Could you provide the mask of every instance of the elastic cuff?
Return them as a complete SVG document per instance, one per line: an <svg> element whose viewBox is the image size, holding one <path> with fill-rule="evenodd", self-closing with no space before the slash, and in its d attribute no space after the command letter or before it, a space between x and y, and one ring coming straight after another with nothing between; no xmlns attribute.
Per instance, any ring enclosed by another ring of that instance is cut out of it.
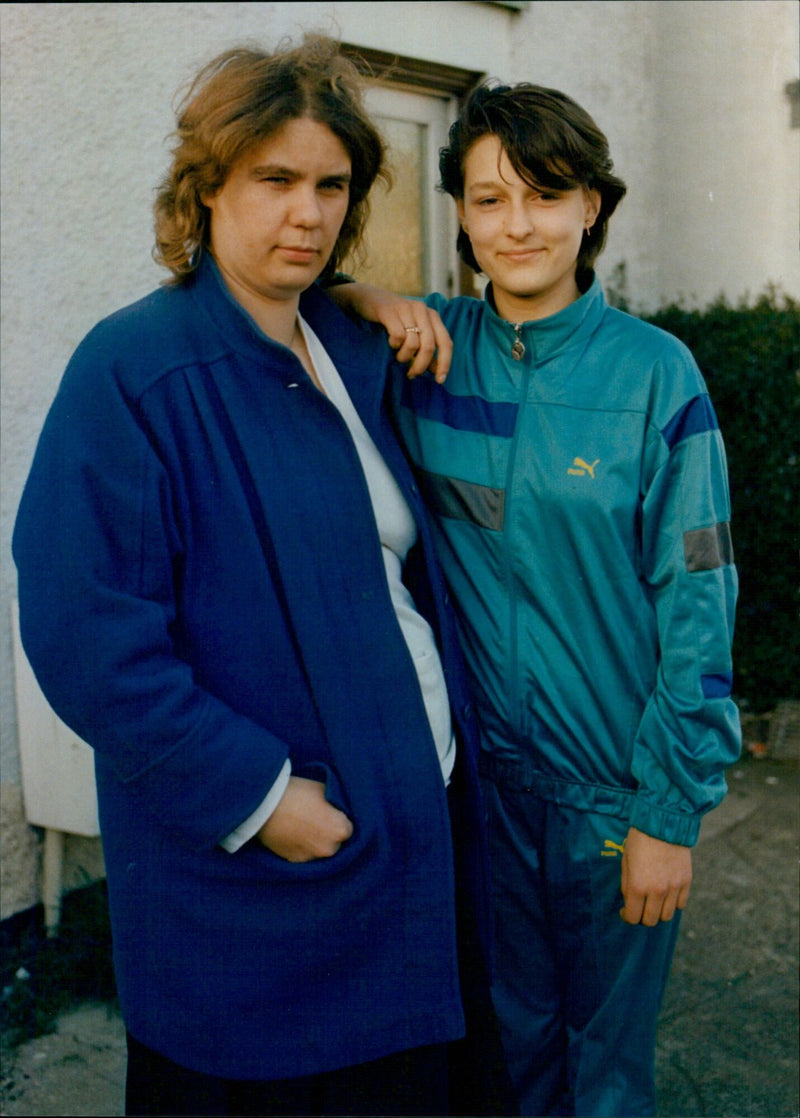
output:
<svg viewBox="0 0 800 1118"><path fill-rule="evenodd" d="M701 817L696 815L688 815L662 809L640 798L634 798L629 819L629 825L651 836L672 844L691 847L696 844L699 836Z"/></svg>

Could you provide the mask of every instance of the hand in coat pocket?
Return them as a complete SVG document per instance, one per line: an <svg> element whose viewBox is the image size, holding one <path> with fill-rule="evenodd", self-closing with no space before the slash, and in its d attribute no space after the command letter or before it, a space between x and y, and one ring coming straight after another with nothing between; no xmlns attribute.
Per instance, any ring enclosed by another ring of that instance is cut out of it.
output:
<svg viewBox="0 0 800 1118"><path fill-rule="evenodd" d="M292 776L278 805L257 834L260 842L278 856L290 862L299 863L332 857L353 834L353 826L349 817L326 800L325 785L319 781Z"/></svg>

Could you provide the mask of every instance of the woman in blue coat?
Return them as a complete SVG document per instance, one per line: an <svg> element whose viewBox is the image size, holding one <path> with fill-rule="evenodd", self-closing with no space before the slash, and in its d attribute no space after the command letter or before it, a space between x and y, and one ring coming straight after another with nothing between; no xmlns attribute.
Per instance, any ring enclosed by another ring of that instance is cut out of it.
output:
<svg viewBox="0 0 800 1118"><path fill-rule="evenodd" d="M94 747L119 993L129 1037L128 1113L433 1114L448 1110L447 1045L464 1035L466 990L458 975L456 897L480 930L485 909L473 726L452 628L417 487L382 408L388 349L383 337L346 319L316 286L360 239L369 188L382 169L381 140L360 105L355 74L326 39L284 53L232 50L202 70L181 109L172 166L156 203L158 257L172 272L165 287L100 323L78 347L47 419L20 508L14 539L24 645L46 695L60 716Z"/></svg>

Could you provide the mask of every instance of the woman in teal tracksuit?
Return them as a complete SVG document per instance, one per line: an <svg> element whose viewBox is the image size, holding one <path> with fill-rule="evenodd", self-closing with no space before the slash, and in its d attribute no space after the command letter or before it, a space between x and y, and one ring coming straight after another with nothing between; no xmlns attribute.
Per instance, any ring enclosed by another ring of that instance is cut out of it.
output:
<svg viewBox="0 0 800 1118"><path fill-rule="evenodd" d="M428 298L454 340L451 372L397 384L397 419L435 518L439 548L458 615L481 720L483 771L492 843L496 933L496 1002L523 1114L644 1115L655 1111L653 1063L656 1019L691 878L691 852L703 815L725 795L724 771L741 748L729 659L736 592L724 447L707 390L691 354L674 338L608 306L592 269L625 186L614 174L606 139L582 108L555 91L524 85L480 89L470 98L441 155L442 185L459 207L461 256L491 281L484 300ZM444 356L447 340L425 306L349 285L341 297L388 328L401 360L416 356L413 372L426 364L434 343Z"/></svg>

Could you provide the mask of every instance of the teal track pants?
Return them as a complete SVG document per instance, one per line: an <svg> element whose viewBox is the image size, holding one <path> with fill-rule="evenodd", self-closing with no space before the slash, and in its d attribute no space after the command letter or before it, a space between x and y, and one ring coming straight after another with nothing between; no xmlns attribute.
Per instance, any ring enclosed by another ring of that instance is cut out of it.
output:
<svg viewBox="0 0 800 1118"><path fill-rule="evenodd" d="M620 859L629 824L613 815L590 812L540 798L532 791L513 789L485 779L494 893L495 943L495 981L492 989L512 1079L519 1095L521 1115L574 1115L617 1118L655 1114L654 1061L656 1022L679 928L679 916L654 928L628 925L621 920Z"/></svg>

